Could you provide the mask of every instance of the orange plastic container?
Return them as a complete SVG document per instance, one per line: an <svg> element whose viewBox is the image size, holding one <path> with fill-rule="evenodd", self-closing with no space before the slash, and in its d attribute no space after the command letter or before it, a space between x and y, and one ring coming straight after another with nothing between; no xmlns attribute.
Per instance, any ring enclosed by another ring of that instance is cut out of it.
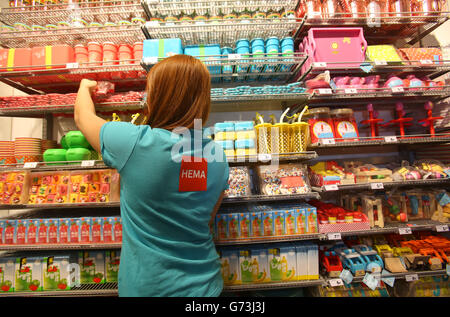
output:
<svg viewBox="0 0 450 317"><path fill-rule="evenodd" d="M33 69L45 69L66 68L66 63L73 63L75 60L75 55L73 47L66 45L54 45L56 46L34 47L32 49L32 63Z"/></svg>
<svg viewBox="0 0 450 317"><path fill-rule="evenodd" d="M100 66L102 65L103 53L102 46L97 42L89 42L88 45L89 66Z"/></svg>
<svg viewBox="0 0 450 317"><path fill-rule="evenodd" d="M0 49L0 72L10 71L29 70L32 64L32 52L31 48L19 48L15 49Z"/></svg>
<svg viewBox="0 0 450 317"><path fill-rule="evenodd" d="M81 64L87 63L89 62L89 58L88 49L87 47L80 44L76 44L74 49L75 55L75 60L81 67Z"/></svg>
<svg viewBox="0 0 450 317"><path fill-rule="evenodd" d="M121 64L130 64L133 62L128 60L134 59L133 58L133 52L131 47L127 44L120 44L118 52L119 62Z"/></svg>
<svg viewBox="0 0 450 317"><path fill-rule="evenodd" d="M117 54L117 47L114 43L110 42L106 42L104 43L103 44L103 64L104 66L108 65L112 65L117 64L117 59L118 61Z"/></svg>
<svg viewBox="0 0 450 317"><path fill-rule="evenodd" d="M138 63L139 63L143 56L143 42L135 42L133 45L133 58L139 60L135 62Z"/></svg>

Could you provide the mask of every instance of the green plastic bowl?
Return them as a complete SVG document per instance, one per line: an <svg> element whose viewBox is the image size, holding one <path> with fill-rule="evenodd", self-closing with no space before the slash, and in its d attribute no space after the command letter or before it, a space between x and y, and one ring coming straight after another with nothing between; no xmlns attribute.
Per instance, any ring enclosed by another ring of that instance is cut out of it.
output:
<svg viewBox="0 0 450 317"><path fill-rule="evenodd" d="M65 149L48 149L43 153L44 162L57 162L66 161L66 154L67 150ZM67 165L64 163L50 163L46 165Z"/></svg>
<svg viewBox="0 0 450 317"><path fill-rule="evenodd" d="M67 144L65 136L62 137L60 142L63 149L67 149L69 148Z"/></svg>
<svg viewBox="0 0 450 317"><path fill-rule="evenodd" d="M91 146L87 140L81 132L82 131L71 131L66 134L65 139L67 145L70 149L77 148L83 148L87 149Z"/></svg>
<svg viewBox="0 0 450 317"><path fill-rule="evenodd" d="M69 161L77 161L90 160L91 158L91 152L88 150L84 148L72 148L68 150L67 151L66 156L66 160ZM68 163L73 165L79 163Z"/></svg>

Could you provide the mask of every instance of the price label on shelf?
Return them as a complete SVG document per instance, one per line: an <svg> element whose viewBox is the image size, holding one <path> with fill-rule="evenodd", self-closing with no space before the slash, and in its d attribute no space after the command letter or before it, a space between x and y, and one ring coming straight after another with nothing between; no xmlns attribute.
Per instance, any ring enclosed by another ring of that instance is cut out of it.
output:
<svg viewBox="0 0 450 317"><path fill-rule="evenodd" d="M85 160L81 162L81 166L84 167L91 167L95 166L95 160Z"/></svg>
<svg viewBox="0 0 450 317"><path fill-rule="evenodd" d="M381 280L385 283L391 287L393 287L394 286L395 278L391 273L383 269L381 275L382 276Z"/></svg>
<svg viewBox="0 0 450 317"><path fill-rule="evenodd" d="M388 143L393 143L398 142L398 140L396 136L388 136L384 137L385 142Z"/></svg>
<svg viewBox="0 0 450 317"><path fill-rule="evenodd" d="M352 273L349 270L343 269L339 277L347 284L349 284L353 281L353 277Z"/></svg>
<svg viewBox="0 0 450 317"><path fill-rule="evenodd" d="M79 68L79 64L76 62L72 63L67 63L66 66L67 69L75 69Z"/></svg>
<svg viewBox="0 0 450 317"><path fill-rule="evenodd" d="M258 154L258 161L264 161L262 162L271 161L272 159L272 158L271 154Z"/></svg>
<svg viewBox="0 0 450 317"><path fill-rule="evenodd" d="M407 274L409 275L405 275L405 279L408 283L409 282L417 281L419 278L418 274Z"/></svg>
<svg viewBox="0 0 450 317"><path fill-rule="evenodd" d="M321 88L316 90L317 94L322 95L332 95L333 92L332 91L330 88Z"/></svg>
<svg viewBox="0 0 450 317"><path fill-rule="evenodd" d="M400 86L396 87L392 87L391 89L392 93L402 93L404 92L404 88Z"/></svg>
<svg viewBox="0 0 450 317"><path fill-rule="evenodd" d="M323 187L325 191L335 191L339 190L338 186L337 184L333 184L331 185L324 185L324 187Z"/></svg>
<svg viewBox="0 0 450 317"><path fill-rule="evenodd" d="M344 90L345 94L355 94L357 93L357 89L353 88L347 88Z"/></svg>
<svg viewBox="0 0 450 317"><path fill-rule="evenodd" d="M343 280L340 278L334 278L336 279L332 279L328 280L329 285L333 287L337 287L342 286L344 285Z"/></svg>
<svg viewBox="0 0 450 317"><path fill-rule="evenodd" d="M449 232L449 226L447 225L436 225L436 231L439 232Z"/></svg>
<svg viewBox="0 0 450 317"><path fill-rule="evenodd" d="M25 162L23 168L29 169L30 168L36 168L38 164L38 162L27 162L26 164Z"/></svg>
<svg viewBox="0 0 450 317"><path fill-rule="evenodd" d="M385 60L375 60L374 63L375 65L380 66L385 66L387 65L387 61Z"/></svg>
<svg viewBox="0 0 450 317"><path fill-rule="evenodd" d="M342 239L341 234L342 233L328 233L327 236L328 240L340 240Z"/></svg>
<svg viewBox="0 0 450 317"><path fill-rule="evenodd" d="M384 187L383 183L372 183L371 182L370 187L373 190L377 190L384 189Z"/></svg>
<svg viewBox="0 0 450 317"><path fill-rule="evenodd" d="M326 139L321 139L320 142L321 144L326 145L334 145L335 143L335 139L333 138L328 138Z"/></svg>
<svg viewBox="0 0 450 317"><path fill-rule="evenodd" d="M412 232L411 228L398 228L399 234L402 235L407 235L412 234Z"/></svg>
<svg viewBox="0 0 450 317"><path fill-rule="evenodd" d="M327 63L325 62L313 62L312 66L315 68L325 68L327 67Z"/></svg>
<svg viewBox="0 0 450 317"><path fill-rule="evenodd" d="M429 65L433 64L433 61L431 60L420 60L420 64L425 65Z"/></svg>
<svg viewBox="0 0 450 317"><path fill-rule="evenodd" d="M158 61L158 57L154 56L150 57L147 57L143 58L144 65L145 64L149 65L152 64L156 64Z"/></svg>
<svg viewBox="0 0 450 317"><path fill-rule="evenodd" d="M231 60L236 60L241 59L241 54L228 54L228 59Z"/></svg>

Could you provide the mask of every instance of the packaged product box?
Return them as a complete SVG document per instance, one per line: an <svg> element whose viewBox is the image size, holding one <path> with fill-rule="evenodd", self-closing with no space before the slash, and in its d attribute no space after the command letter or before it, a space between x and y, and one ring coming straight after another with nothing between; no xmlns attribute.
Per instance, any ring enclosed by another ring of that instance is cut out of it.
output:
<svg viewBox="0 0 450 317"><path fill-rule="evenodd" d="M10 172L0 173L0 204L25 204L28 200L29 173L24 171L12 171Z"/></svg>
<svg viewBox="0 0 450 317"><path fill-rule="evenodd" d="M21 71L30 70L32 63L32 48L12 48L10 49L0 49L0 71Z"/></svg>
<svg viewBox="0 0 450 317"><path fill-rule="evenodd" d="M253 266L252 265L252 261L251 252L250 248L244 248L239 250L239 266L241 281L243 284L248 283L253 283L256 278L252 273Z"/></svg>
<svg viewBox="0 0 450 317"><path fill-rule="evenodd" d="M284 246L280 246L281 268L281 279L284 281L291 281L296 279L297 260L296 259L296 250L294 245L282 245Z"/></svg>
<svg viewBox="0 0 450 317"><path fill-rule="evenodd" d="M260 212L251 212L250 215L250 225L251 223L250 229L251 231L250 236L253 237L259 237L263 236L262 217L262 213Z"/></svg>
<svg viewBox="0 0 450 317"><path fill-rule="evenodd" d="M219 251L221 264L221 268L223 280L225 285L241 284L240 270L239 265L239 249L223 249Z"/></svg>
<svg viewBox="0 0 450 317"><path fill-rule="evenodd" d="M58 236L59 238L59 221L56 217L56 219L51 218L53 219L46 219L45 222L47 226L48 236L48 243L50 244L54 244L59 243Z"/></svg>
<svg viewBox="0 0 450 317"><path fill-rule="evenodd" d="M14 292L15 288L15 258L9 257L4 257L0 258L0 293L3 292Z"/></svg>
<svg viewBox="0 0 450 317"><path fill-rule="evenodd" d="M64 244L69 243L70 241L70 219L68 218L60 218L59 221L59 243Z"/></svg>
<svg viewBox="0 0 450 317"><path fill-rule="evenodd" d="M102 222L102 236L103 242L108 243L112 243L113 241L113 227L114 223L111 217L103 217Z"/></svg>
<svg viewBox="0 0 450 317"><path fill-rule="evenodd" d="M262 214L263 235L264 236L273 236L273 215L272 211L263 211Z"/></svg>
<svg viewBox="0 0 450 317"><path fill-rule="evenodd" d="M122 219L120 216L116 216L114 217L110 217L110 222L112 223L113 227L113 240L115 243L119 243L122 242Z"/></svg>
<svg viewBox="0 0 450 317"><path fill-rule="evenodd" d="M120 262L120 250L112 250L110 251L105 251L105 255L106 275L106 282L118 282L118 274Z"/></svg>
<svg viewBox="0 0 450 317"><path fill-rule="evenodd" d="M263 246L264 247L251 247L251 253L252 273L254 277L254 283L264 283L270 281L269 270L268 256L268 252L267 248Z"/></svg>
<svg viewBox="0 0 450 317"><path fill-rule="evenodd" d="M221 74L221 63L220 58L221 52L220 45L216 44L211 44L209 45L189 45L184 48L184 54L189 55L195 57L199 59L207 65L207 67L211 74Z"/></svg>
<svg viewBox="0 0 450 317"><path fill-rule="evenodd" d="M5 224L6 224L5 220L0 220L0 244L4 244L4 240Z"/></svg>
<svg viewBox="0 0 450 317"><path fill-rule="evenodd" d="M306 212L307 226L307 233L310 234L314 233L318 233L317 214L317 210L315 207L305 204L306 205L302 208L305 208Z"/></svg>
<svg viewBox="0 0 450 317"><path fill-rule="evenodd" d="M249 238L250 236L250 214L247 212L243 212L239 213L239 238L244 239Z"/></svg>
<svg viewBox="0 0 450 317"><path fill-rule="evenodd" d="M287 209L289 210L285 210L285 234L288 235L296 235L297 233L296 219L295 214L295 210L293 209Z"/></svg>
<svg viewBox="0 0 450 317"><path fill-rule="evenodd" d="M16 220L8 220L10 219L6 220L5 219L4 237L3 235L4 240L4 244L9 244L7 245L14 244L15 244L16 234Z"/></svg>
<svg viewBox="0 0 450 317"><path fill-rule="evenodd" d="M37 239L38 235L39 221L36 219L29 219L27 220L26 231L26 243L29 244L36 244L38 240Z"/></svg>
<svg viewBox="0 0 450 317"><path fill-rule="evenodd" d="M18 219L16 220L15 237L15 244L19 244L22 245L26 244L27 228L27 221L24 219Z"/></svg>
<svg viewBox="0 0 450 317"><path fill-rule="evenodd" d="M146 58L157 57L161 59L175 55L183 54L182 42L180 38L174 38L170 39L151 39L143 41L143 62L146 63Z"/></svg>
<svg viewBox="0 0 450 317"><path fill-rule="evenodd" d="M79 218L72 218L68 221L70 221L69 232L69 242L72 243L80 243L81 241L80 235L81 219Z"/></svg>
<svg viewBox="0 0 450 317"><path fill-rule="evenodd" d="M229 235L228 238L231 239L238 239L239 237L239 214L237 213L227 214L228 220L228 231Z"/></svg>
<svg viewBox="0 0 450 317"><path fill-rule="evenodd" d="M31 181L30 182L28 203L30 204L67 203L70 183L69 172L32 172L30 176Z"/></svg>
<svg viewBox="0 0 450 317"><path fill-rule="evenodd" d="M296 279L299 280L308 280L308 251L307 247L303 244L300 244L295 246L296 252L297 268L297 272Z"/></svg>
<svg viewBox="0 0 450 317"><path fill-rule="evenodd" d="M273 235L276 236L281 236L285 235L285 212L280 210L275 210L277 211L273 211Z"/></svg>
<svg viewBox="0 0 450 317"><path fill-rule="evenodd" d="M280 248L275 245L268 249L268 260L270 277L270 281L274 282L283 280L282 279L282 260L280 252Z"/></svg>
<svg viewBox="0 0 450 317"><path fill-rule="evenodd" d="M45 69L66 68L66 64L75 62L75 55L73 47L66 45L52 45L54 46L37 47L33 47L32 50L31 63L34 69Z"/></svg>
<svg viewBox="0 0 450 317"><path fill-rule="evenodd" d="M227 240L229 236L228 229L228 215L226 214L216 214L215 229L215 236L217 240Z"/></svg>
<svg viewBox="0 0 450 317"><path fill-rule="evenodd" d="M102 243L103 241L103 219L100 217L92 217L91 220L91 233L92 237L91 242L96 243Z"/></svg>
<svg viewBox="0 0 450 317"><path fill-rule="evenodd" d="M310 280L314 280L319 279L319 256L318 245L310 243L308 245L307 243L308 257L307 255L308 261L308 279Z"/></svg>
<svg viewBox="0 0 450 317"><path fill-rule="evenodd" d="M56 256L47 256L42 258L43 282L43 291L50 290L52 291L57 290L67 290L71 289L71 284L69 275L70 273L70 265L73 261L69 255L60 255Z"/></svg>
<svg viewBox="0 0 450 317"><path fill-rule="evenodd" d="M38 220L37 239L37 244L47 244L48 242L48 222L44 219L40 219Z"/></svg>
<svg viewBox="0 0 450 317"><path fill-rule="evenodd" d="M16 258L15 265L15 292L26 291L42 291L43 287L42 278L43 278L42 269L41 257L20 257Z"/></svg>
<svg viewBox="0 0 450 317"><path fill-rule="evenodd" d="M78 263L80 266L80 284L94 284L105 283L105 255L104 251L82 251L78 253Z"/></svg>
<svg viewBox="0 0 450 317"><path fill-rule="evenodd" d="M92 242L92 218L88 217L84 217L80 218L80 225L79 229L80 231L79 235L80 239L80 243L88 243Z"/></svg>

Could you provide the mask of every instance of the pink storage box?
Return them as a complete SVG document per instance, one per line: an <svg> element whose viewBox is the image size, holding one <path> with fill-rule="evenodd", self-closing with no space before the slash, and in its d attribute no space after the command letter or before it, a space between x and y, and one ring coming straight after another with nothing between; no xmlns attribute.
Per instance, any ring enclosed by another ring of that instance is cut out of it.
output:
<svg viewBox="0 0 450 317"><path fill-rule="evenodd" d="M314 62L326 62L327 64L327 69L333 68L350 67L359 67L360 63L365 62L365 54L367 47L367 43L364 37L362 28L355 28L345 27L337 28L311 28L301 44L299 46L299 51L306 53L309 57L303 66L301 73L305 73ZM338 64L328 64L328 63L339 62Z"/></svg>

